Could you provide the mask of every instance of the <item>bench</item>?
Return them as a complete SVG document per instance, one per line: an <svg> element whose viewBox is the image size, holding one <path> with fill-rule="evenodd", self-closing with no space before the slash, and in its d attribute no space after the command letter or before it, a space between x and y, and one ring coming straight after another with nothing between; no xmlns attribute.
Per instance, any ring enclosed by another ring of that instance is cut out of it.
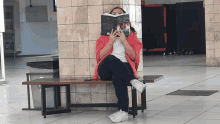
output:
<svg viewBox="0 0 220 124"><path fill-rule="evenodd" d="M22 82L22 85L27 85L28 99L28 109L21 109L24 110L32 110L34 109L30 109L30 96L29 85L41 85L41 110L42 114L46 119L46 115L50 115L54 114L65 113L71 112L71 107L117 107L117 103L99 103L81 104L83 103L77 104L71 104L70 99L70 85L73 84L112 84L112 81L103 81L99 79L97 80L87 80L88 77L82 77L80 78L65 79L53 78L47 78L32 80L31 82L27 77L27 81ZM146 91L144 90L141 95L141 106L137 106L137 93L136 89L132 89L132 107L129 107L129 112L127 113L133 115L134 119L137 114L137 110L142 110L143 113L146 108ZM49 108L51 109L46 108L46 94L45 89L50 87L54 87L54 108ZM60 107L61 100L59 94L58 90L61 86L65 86L66 90L66 108L64 108ZM157 80L162 78L164 76L160 75L154 76L155 75L149 76L145 75L145 76L139 78L139 80L144 82L145 83L154 83L156 79ZM27 76L29 75L31 74L27 74Z"/></svg>

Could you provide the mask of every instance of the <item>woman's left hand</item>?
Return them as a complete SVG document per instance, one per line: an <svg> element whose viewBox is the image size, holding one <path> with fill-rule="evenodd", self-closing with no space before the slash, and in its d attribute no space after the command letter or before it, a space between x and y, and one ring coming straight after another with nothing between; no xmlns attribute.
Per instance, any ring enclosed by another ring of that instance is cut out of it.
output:
<svg viewBox="0 0 220 124"><path fill-rule="evenodd" d="M123 44L126 40L126 39L125 35L121 29L120 27L120 31L118 33L119 37L117 38L120 39Z"/></svg>

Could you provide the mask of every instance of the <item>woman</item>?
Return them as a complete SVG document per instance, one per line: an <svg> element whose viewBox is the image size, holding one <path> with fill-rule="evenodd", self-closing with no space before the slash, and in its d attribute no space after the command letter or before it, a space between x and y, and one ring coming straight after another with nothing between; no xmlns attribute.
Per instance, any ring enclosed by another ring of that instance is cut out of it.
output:
<svg viewBox="0 0 220 124"><path fill-rule="evenodd" d="M115 88L116 95L118 99L118 111L108 117L114 122L119 122L128 120L128 116L129 102L127 86L131 86L135 88L136 88L141 94L144 89L146 85L139 81L138 82L137 70L139 63L139 57L140 51L143 46L143 45L139 40L136 35L136 33L133 27L131 27L131 31L130 35L126 38L124 34L121 30L119 31L114 31L114 33L112 29L110 36L101 35L97 40L96 43L96 59L98 64L97 65L95 70L95 74L93 78L94 79L98 79L98 76L100 76L101 80L112 80L113 83ZM118 7L117 7L112 10L111 10L110 14L121 14L126 13L122 8ZM118 35L120 37L115 37Z"/></svg>

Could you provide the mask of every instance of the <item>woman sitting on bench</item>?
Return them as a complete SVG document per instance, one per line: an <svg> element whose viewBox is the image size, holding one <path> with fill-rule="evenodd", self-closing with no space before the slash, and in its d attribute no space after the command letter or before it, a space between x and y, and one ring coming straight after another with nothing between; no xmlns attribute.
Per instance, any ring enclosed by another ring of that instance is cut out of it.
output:
<svg viewBox="0 0 220 124"><path fill-rule="evenodd" d="M97 65L95 69L95 74L93 78L94 79L98 79L99 75L101 80L112 80L112 81L114 85L116 94L118 101L118 111L108 117L114 122L119 122L128 120L128 116L129 102L127 86L131 86L137 89L137 90L140 94L145 88L147 86L138 80L137 71L137 70L139 63L139 57L140 51L143 46L143 45L139 40L136 35L136 31L132 26L130 35L126 38L124 33L120 30L121 31L117 31L117 30L113 32L113 28L110 35L111 36L101 35L98 40L97 38L96 45L96 55ZM126 13L122 8L118 7L117 7L112 10L111 10L110 14L117 14L115 13L121 14ZM118 35L120 37L115 37Z"/></svg>

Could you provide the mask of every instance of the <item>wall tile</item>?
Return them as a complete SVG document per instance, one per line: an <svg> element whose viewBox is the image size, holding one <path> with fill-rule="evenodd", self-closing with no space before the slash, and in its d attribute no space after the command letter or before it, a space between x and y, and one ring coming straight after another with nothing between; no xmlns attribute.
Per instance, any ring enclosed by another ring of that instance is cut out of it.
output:
<svg viewBox="0 0 220 124"><path fill-rule="evenodd" d="M105 94L107 93L106 90L106 84L91 84L91 91L92 93L96 93L103 94L101 93Z"/></svg>
<svg viewBox="0 0 220 124"><path fill-rule="evenodd" d="M101 5L99 6L88 6L88 23L101 23L101 16L103 13L103 6Z"/></svg>
<svg viewBox="0 0 220 124"><path fill-rule="evenodd" d="M214 43L208 43L210 44L206 44L206 49L214 49Z"/></svg>
<svg viewBox="0 0 220 124"><path fill-rule="evenodd" d="M79 75L77 76L84 75L89 75L89 59L75 59L75 68L76 72L75 70L75 75Z"/></svg>
<svg viewBox="0 0 220 124"><path fill-rule="evenodd" d="M95 74L95 70L97 63L96 59L90 59L90 75L94 75Z"/></svg>
<svg viewBox="0 0 220 124"><path fill-rule="evenodd" d="M220 32L215 32L214 35L214 39L216 42L220 42Z"/></svg>
<svg viewBox="0 0 220 124"><path fill-rule="evenodd" d="M104 5L103 7L104 11L103 14L106 13L110 13L110 11L114 8L119 6L119 4L115 5Z"/></svg>
<svg viewBox="0 0 220 124"><path fill-rule="evenodd" d="M68 59L72 58L71 59L74 57L73 54L74 56L73 51L73 42L58 42L59 46L58 44L59 50L59 58L70 58Z"/></svg>
<svg viewBox="0 0 220 124"><path fill-rule="evenodd" d="M92 108L94 107L77 107L76 110L79 111L92 111Z"/></svg>
<svg viewBox="0 0 220 124"><path fill-rule="evenodd" d="M132 91L130 91L128 92L129 102L129 107L132 107Z"/></svg>
<svg viewBox="0 0 220 124"><path fill-rule="evenodd" d="M95 40L95 41L100 37L101 29L101 24L89 24L89 40Z"/></svg>
<svg viewBox="0 0 220 124"><path fill-rule="evenodd" d="M89 37L89 25L87 24L73 24L73 30L74 28L73 33L73 40L76 41L88 41Z"/></svg>
<svg viewBox="0 0 220 124"><path fill-rule="evenodd" d="M70 91L71 93L75 93L76 91L76 84L71 84L70 87Z"/></svg>
<svg viewBox="0 0 220 124"><path fill-rule="evenodd" d="M215 53L214 49L212 50L206 50L206 58L214 58L214 51Z"/></svg>
<svg viewBox="0 0 220 124"><path fill-rule="evenodd" d="M71 100L71 104L76 104L76 93L70 93Z"/></svg>
<svg viewBox="0 0 220 124"><path fill-rule="evenodd" d="M123 3L123 0L118 0L120 1L120 5L124 4Z"/></svg>
<svg viewBox="0 0 220 124"><path fill-rule="evenodd" d="M79 93L87 93L91 92L90 88L90 84L76 84L76 92Z"/></svg>
<svg viewBox="0 0 220 124"><path fill-rule="evenodd" d="M91 103L92 101L92 97L91 93L76 93L76 103Z"/></svg>
<svg viewBox="0 0 220 124"><path fill-rule="evenodd" d="M214 13L218 13L219 15L220 11L220 5L214 5Z"/></svg>
<svg viewBox="0 0 220 124"><path fill-rule="evenodd" d="M109 107L92 107L92 110L99 111L104 111L109 110L107 108Z"/></svg>
<svg viewBox="0 0 220 124"><path fill-rule="evenodd" d="M90 57L88 58L92 58L96 59L96 41L89 41L89 49Z"/></svg>
<svg viewBox="0 0 220 124"><path fill-rule="evenodd" d="M215 23L206 23L208 22L205 23L206 31L210 32L214 32L215 28Z"/></svg>
<svg viewBox="0 0 220 124"><path fill-rule="evenodd" d="M92 93L92 103L106 103L107 98L107 94L104 94Z"/></svg>
<svg viewBox="0 0 220 124"><path fill-rule="evenodd" d="M113 84L106 84L107 88L107 94L111 94L109 93L115 94L115 88Z"/></svg>
<svg viewBox="0 0 220 124"><path fill-rule="evenodd" d="M213 58L207 58L206 59L206 66L214 66L218 65L217 61ZM205 56L207 57L207 55Z"/></svg>
<svg viewBox="0 0 220 124"><path fill-rule="evenodd" d="M206 40L210 41L214 40L214 32L207 32L206 30Z"/></svg>
<svg viewBox="0 0 220 124"><path fill-rule="evenodd" d="M210 1L213 1L213 4L216 4L214 5L219 4L220 4L220 0L208 0L208 1L212 2ZM207 0L204 0L206 1L207 1Z"/></svg>
<svg viewBox="0 0 220 124"><path fill-rule="evenodd" d="M205 22L214 22L215 20L215 14L205 14Z"/></svg>
<svg viewBox="0 0 220 124"><path fill-rule="evenodd" d="M73 42L73 48L74 54L74 58L89 58L89 46L87 45L89 45L88 41L82 41L84 42L79 41L81 42Z"/></svg>
<svg viewBox="0 0 220 124"><path fill-rule="evenodd" d="M136 8L135 10L135 5L124 5L123 3L123 8L126 12L127 14L128 12L129 16L131 22L135 22L135 16L136 10L135 12Z"/></svg>
<svg viewBox="0 0 220 124"><path fill-rule="evenodd" d="M214 45L215 49L220 49L220 42L215 42L215 47Z"/></svg>
<svg viewBox="0 0 220 124"><path fill-rule="evenodd" d="M140 77L143 76L143 71L137 71L137 75Z"/></svg>
<svg viewBox="0 0 220 124"><path fill-rule="evenodd" d="M61 86L60 88L60 92L63 93L67 92L66 91L65 86Z"/></svg>
<svg viewBox="0 0 220 124"><path fill-rule="evenodd" d="M66 107L66 94L64 93L59 94L61 95L61 107Z"/></svg>
<svg viewBox="0 0 220 124"><path fill-rule="evenodd" d="M62 0L57 0L57 8L67 7L71 7L71 0L64 0L66 2L62 2L64 1Z"/></svg>
<svg viewBox="0 0 220 124"><path fill-rule="evenodd" d="M103 0L88 0L88 5L102 5L103 4Z"/></svg>
<svg viewBox="0 0 220 124"><path fill-rule="evenodd" d="M209 4L213 4L213 0L204 0L205 5Z"/></svg>
<svg viewBox="0 0 220 124"><path fill-rule="evenodd" d="M73 19L73 23L88 23L88 7L87 6L84 6L80 7L72 7L72 13Z"/></svg>
<svg viewBox="0 0 220 124"><path fill-rule="evenodd" d="M142 22L142 16L141 18L142 15L141 10L141 6L136 6L136 22Z"/></svg>
<svg viewBox="0 0 220 124"><path fill-rule="evenodd" d="M64 8L57 8L57 23L58 25L63 24L72 24L72 16L71 7L68 7Z"/></svg>
<svg viewBox="0 0 220 124"><path fill-rule="evenodd" d="M107 102L105 103L118 103L118 100L116 94L107 94Z"/></svg>
<svg viewBox="0 0 220 124"><path fill-rule="evenodd" d="M87 6L88 5L88 1L90 0L72 0L72 6Z"/></svg>
<svg viewBox="0 0 220 124"><path fill-rule="evenodd" d="M213 31L220 31L220 23L214 23L214 26L215 30Z"/></svg>
<svg viewBox="0 0 220 124"><path fill-rule="evenodd" d="M214 11L213 7L215 6L211 5L205 5L205 13L207 13L212 14Z"/></svg>
<svg viewBox="0 0 220 124"><path fill-rule="evenodd" d="M107 107L107 110L116 111L118 110L118 107Z"/></svg>
<svg viewBox="0 0 220 124"><path fill-rule="evenodd" d="M214 21L212 22L220 22L220 14L214 14Z"/></svg>
<svg viewBox="0 0 220 124"><path fill-rule="evenodd" d="M61 75L60 73L60 79L70 79L70 75Z"/></svg>
<svg viewBox="0 0 220 124"><path fill-rule="evenodd" d="M120 4L120 1L118 0L103 0L103 3L104 5L109 4Z"/></svg>
<svg viewBox="0 0 220 124"><path fill-rule="evenodd" d="M58 25L58 41L73 41L72 30L72 25Z"/></svg>
<svg viewBox="0 0 220 124"><path fill-rule="evenodd" d="M139 65L137 71L143 71L143 55L140 55L140 60Z"/></svg>
<svg viewBox="0 0 220 124"><path fill-rule="evenodd" d="M74 59L59 59L59 71L60 75L74 75L74 68L75 70L74 66L74 62L75 64Z"/></svg>
<svg viewBox="0 0 220 124"><path fill-rule="evenodd" d="M141 0L135 0L136 5L140 6L141 4Z"/></svg>
<svg viewBox="0 0 220 124"><path fill-rule="evenodd" d="M216 59L218 57L220 57L220 49L215 49L215 55Z"/></svg>

